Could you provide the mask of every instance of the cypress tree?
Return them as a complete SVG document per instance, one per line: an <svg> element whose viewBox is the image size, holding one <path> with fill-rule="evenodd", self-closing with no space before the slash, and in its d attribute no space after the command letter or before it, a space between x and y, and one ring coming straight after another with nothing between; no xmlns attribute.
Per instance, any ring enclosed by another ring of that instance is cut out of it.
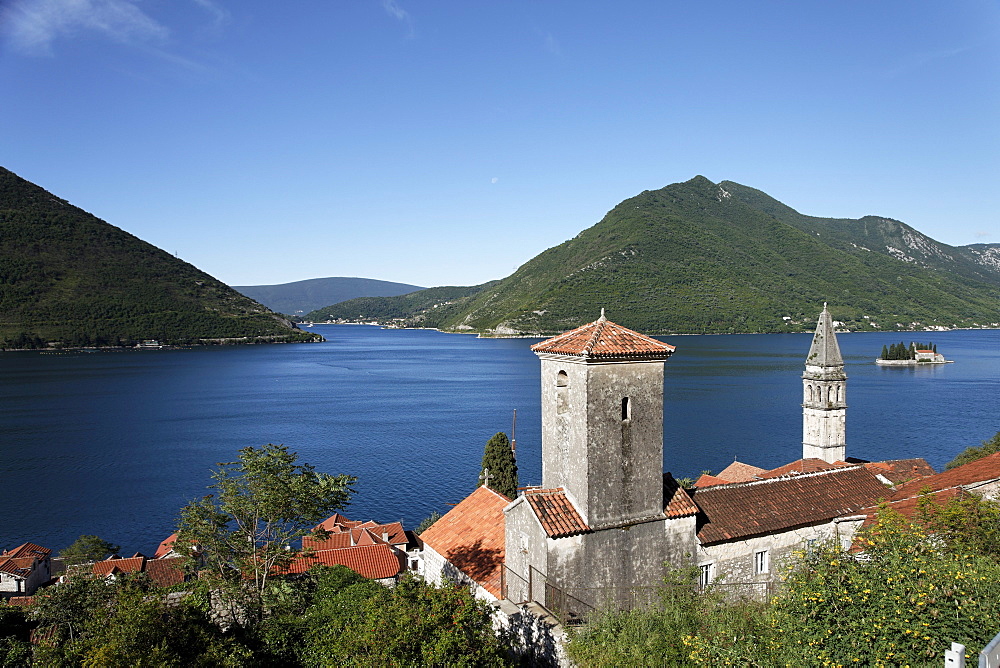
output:
<svg viewBox="0 0 1000 668"><path fill-rule="evenodd" d="M503 432L497 432L485 445L479 482L510 499L516 498L518 485L517 466L508 436ZM489 472L487 485L485 476L487 468Z"/></svg>
<svg viewBox="0 0 1000 668"><path fill-rule="evenodd" d="M881 353L880 358L884 360L889 359L889 354L886 346L883 344Z"/></svg>

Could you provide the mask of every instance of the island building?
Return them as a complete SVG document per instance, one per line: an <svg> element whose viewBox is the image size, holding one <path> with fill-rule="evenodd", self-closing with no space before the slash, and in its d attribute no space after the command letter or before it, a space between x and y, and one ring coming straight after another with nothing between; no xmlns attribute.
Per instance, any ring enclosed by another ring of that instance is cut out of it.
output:
<svg viewBox="0 0 1000 668"><path fill-rule="evenodd" d="M478 596L510 606L538 605L566 620L607 604L625 607L649 602L671 568L696 567L702 587L713 583L736 596L764 597L775 591L781 562L820 542L834 540L849 548L858 529L872 518L879 501L888 500L904 508L915 499L911 479L938 488L995 495L1000 482L1000 457L956 477L952 471L937 475L922 458L871 463L846 456L846 376L830 313L824 304L806 359L803 377L803 458L770 470L735 461L716 476L703 476L688 490L663 470L663 370L675 347L611 322L603 313L598 320L532 346L541 363L542 485L526 488L513 500L481 486L424 533L426 578L434 582L446 578L469 582Z"/></svg>

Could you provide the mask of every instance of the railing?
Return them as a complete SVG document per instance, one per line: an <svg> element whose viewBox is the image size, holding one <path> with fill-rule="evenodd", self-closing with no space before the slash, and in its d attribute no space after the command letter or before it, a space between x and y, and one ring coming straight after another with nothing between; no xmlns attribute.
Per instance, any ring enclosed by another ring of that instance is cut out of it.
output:
<svg viewBox="0 0 1000 668"><path fill-rule="evenodd" d="M672 589L684 589L688 591L717 592L727 601L751 600L763 602L777 594L780 582L717 582L701 588L683 584L666 584L658 586L626 587L561 587L531 566L526 576L516 573L505 566L503 570L503 596L517 604L533 601L540 603L564 625L578 625L586 622L588 617L599 609L633 610L654 608L661 605Z"/></svg>

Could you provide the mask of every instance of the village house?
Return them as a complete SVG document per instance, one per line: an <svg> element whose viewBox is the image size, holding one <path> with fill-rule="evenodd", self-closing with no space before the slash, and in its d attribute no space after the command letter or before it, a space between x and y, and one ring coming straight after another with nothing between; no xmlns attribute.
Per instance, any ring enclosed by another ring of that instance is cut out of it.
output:
<svg viewBox="0 0 1000 668"><path fill-rule="evenodd" d="M38 587L48 583L52 577L51 550L47 548L28 542L0 554L0 597L6 599L33 595Z"/></svg>
<svg viewBox="0 0 1000 668"><path fill-rule="evenodd" d="M942 490L959 489L993 495L1000 484L1000 456L962 473L936 474L923 458L870 463L846 455L846 375L832 320L825 304L804 363L802 411L803 417L802 459L769 470L736 461L715 476L703 475L690 490L680 486L670 473L663 473L663 368L675 347L612 323L602 313L598 320L532 346L541 363L542 441L542 485L527 488L512 501L481 486L424 533L426 577L433 581L446 578L469 582L480 597L521 605L535 602L568 618L605 604L628 606L645 602L670 568L696 567L702 585L726 586L733 595L766 596L778 581L781 563L819 542L836 540L846 549L881 500L899 504L914 497L921 483L928 481Z"/></svg>

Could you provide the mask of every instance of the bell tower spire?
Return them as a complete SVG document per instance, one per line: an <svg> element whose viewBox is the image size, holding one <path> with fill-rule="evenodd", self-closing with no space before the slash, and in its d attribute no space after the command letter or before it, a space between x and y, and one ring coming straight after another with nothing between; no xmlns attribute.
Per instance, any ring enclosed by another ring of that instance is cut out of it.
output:
<svg viewBox="0 0 1000 668"><path fill-rule="evenodd" d="M843 359L838 344L831 315L824 304L806 361L803 376L803 458L818 458L831 463L844 460L846 456L846 376Z"/></svg>

